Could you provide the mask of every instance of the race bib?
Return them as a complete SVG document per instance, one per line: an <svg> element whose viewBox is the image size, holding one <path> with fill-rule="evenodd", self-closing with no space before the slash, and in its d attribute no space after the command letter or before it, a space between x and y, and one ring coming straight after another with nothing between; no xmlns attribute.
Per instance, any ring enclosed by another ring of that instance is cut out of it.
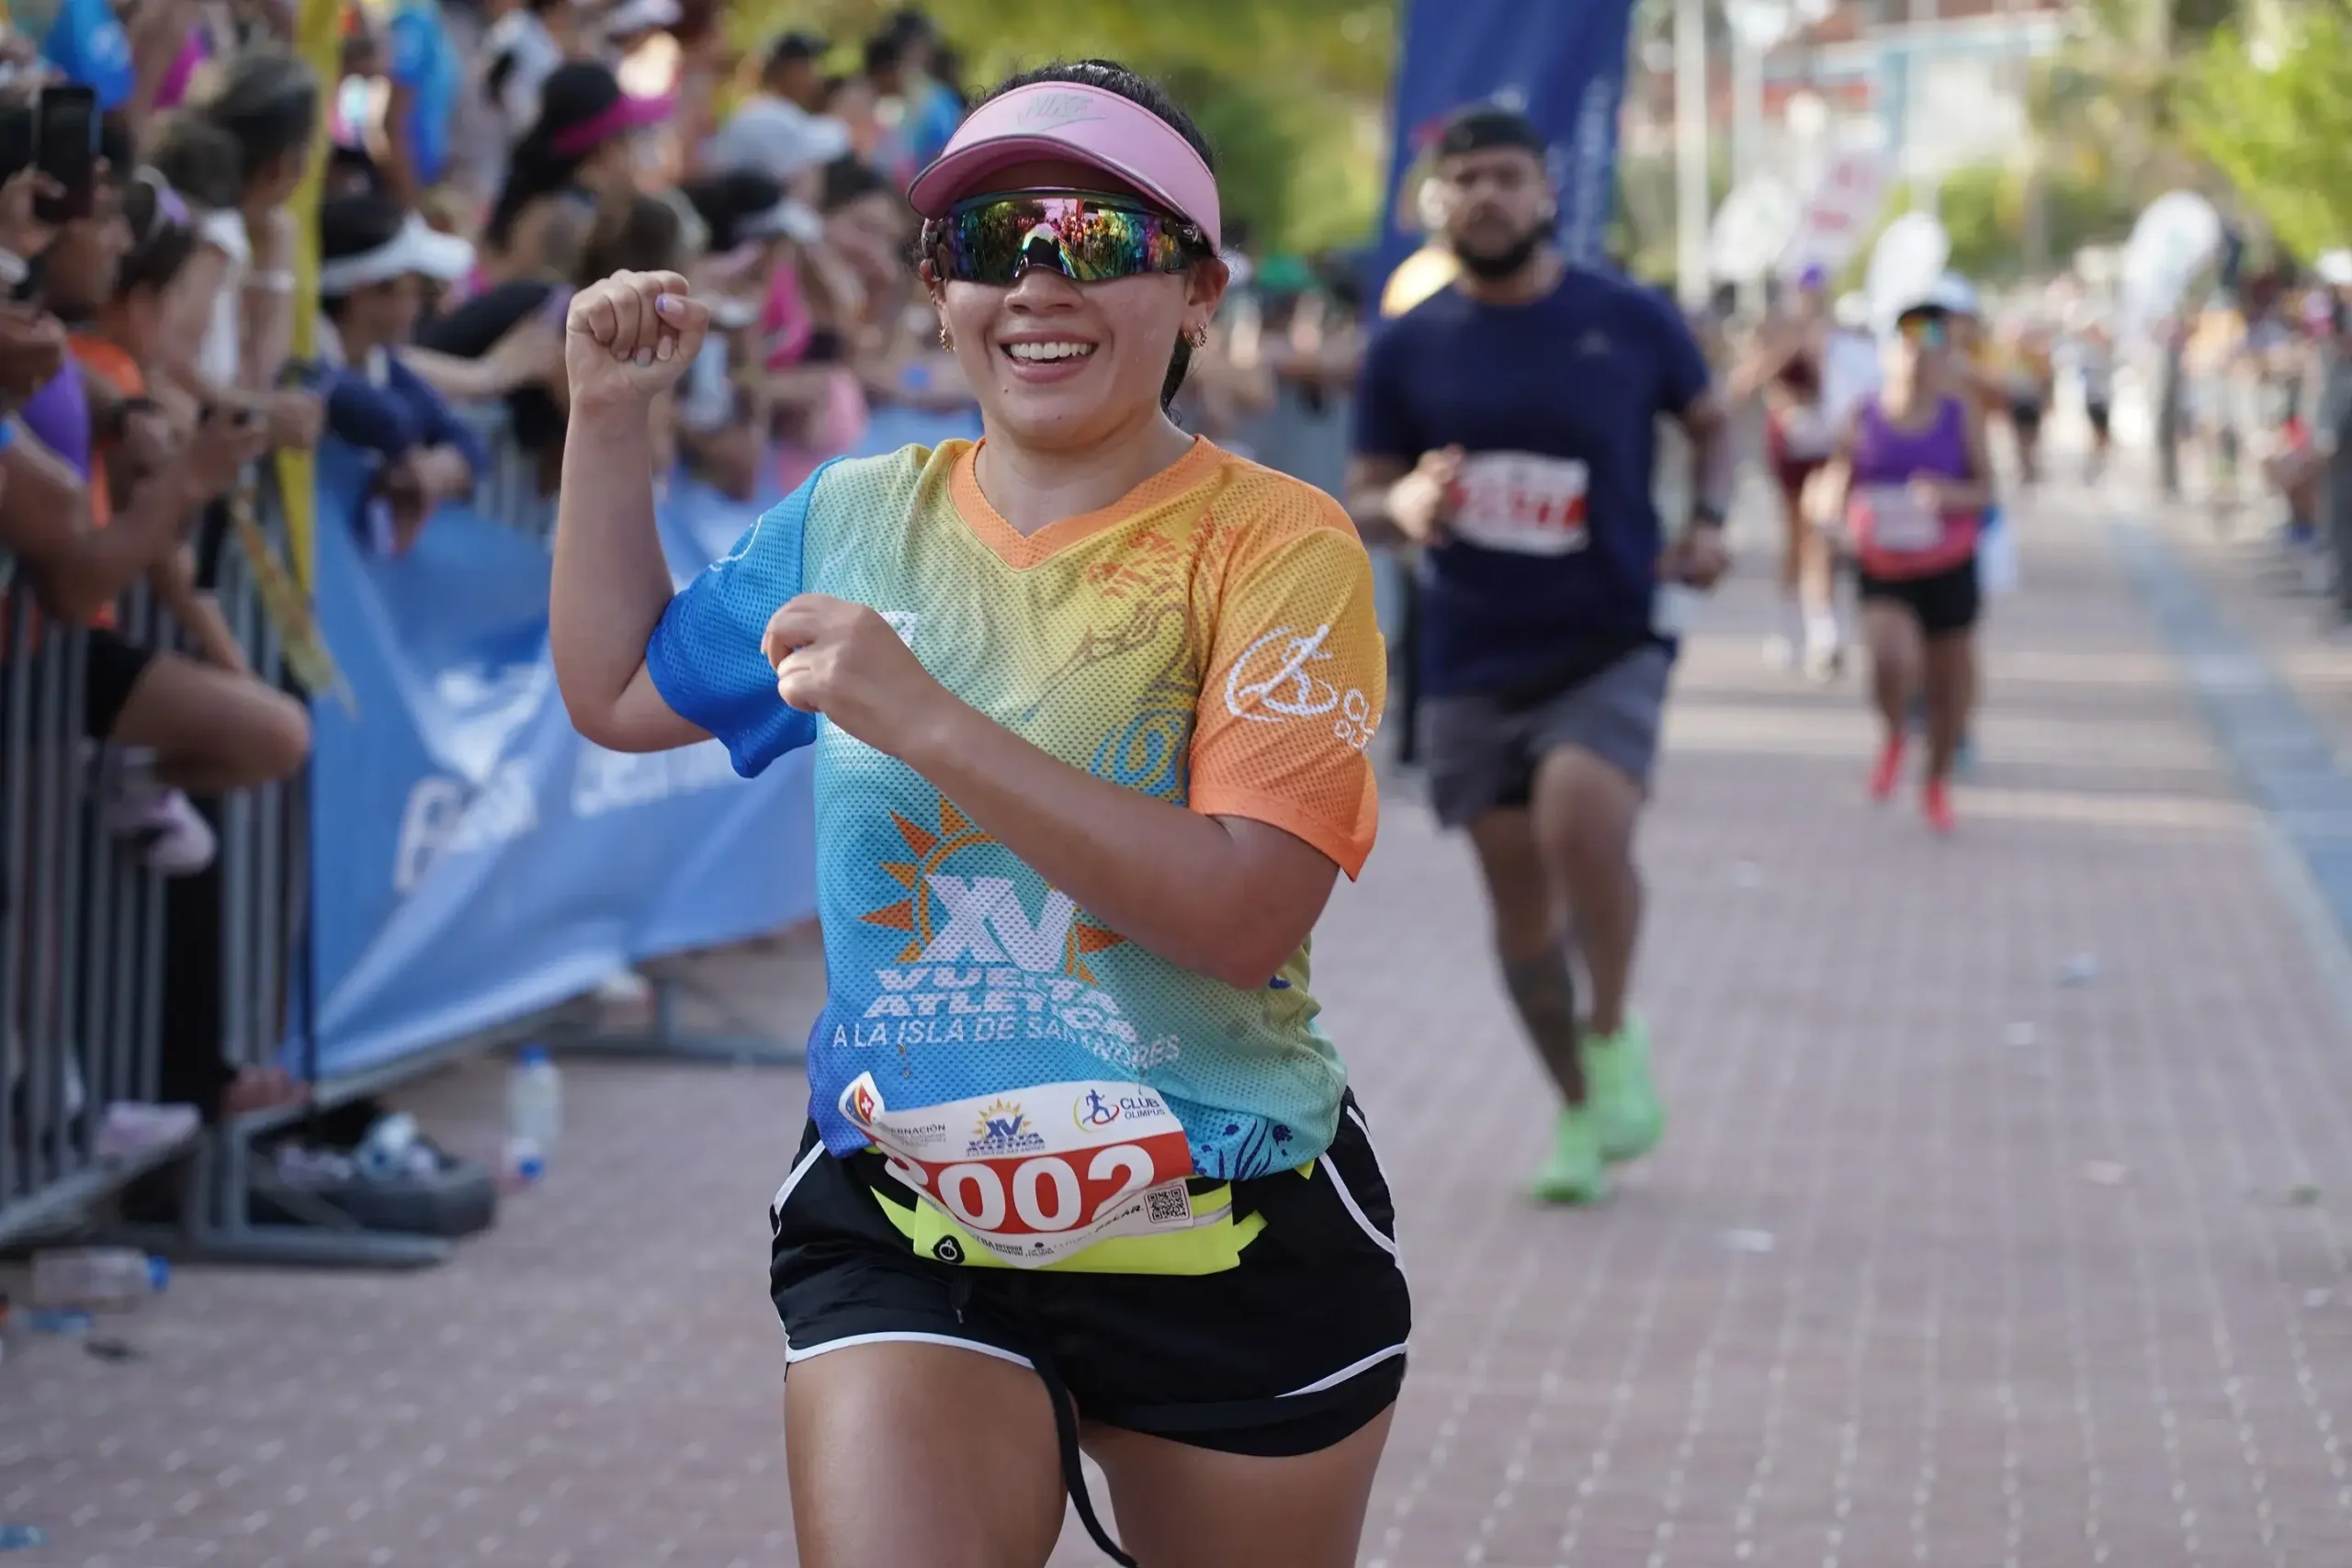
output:
<svg viewBox="0 0 2352 1568"><path fill-rule="evenodd" d="M978 1245L1002 1263L1033 1269L1061 1260L1106 1237L1190 1227L1193 1218L1184 1178L1193 1172L1189 1143L1177 1118L1159 1096L1136 1083L1066 1082L897 1111L887 1107L870 1072L844 1089L838 1109L885 1154L891 1174L965 1230Z"/></svg>
<svg viewBox="0 0 2352 1568"><path fill-rule="evenodd" d="M1924 506L1907 486L1871 486L1860 493L1868 525L1864 537L1871 547L1893 554L1919 553L1935 549L1943 540L1943 522L1939 513Z"/></svg>
<svg viewBox="0 0 2352 1568"><path fill-rule="evenodd" d="M1781 419L1781 435L1785 451L1791 458L1808 459L1827 457L1833 446L1830 425L1822 410L1815 405L1793 405L1785 411Z"/></svg>
<svg viewBox="0 0 2352 1568"><path fill-rule="evenodd" d="M1457 538L1492 549L1537 556L1560 556L1581 550L1588 545L1586 520L1588 466L1582 461L1521 453L1474 454L1464 460L1459 472L1459 494L1452 533Z"/></svg>

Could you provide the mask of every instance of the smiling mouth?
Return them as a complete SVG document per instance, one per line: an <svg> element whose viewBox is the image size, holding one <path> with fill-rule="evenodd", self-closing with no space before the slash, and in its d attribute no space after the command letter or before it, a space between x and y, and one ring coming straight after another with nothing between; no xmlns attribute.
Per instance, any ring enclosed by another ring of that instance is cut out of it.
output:
<svg viewBox="0 0 2352 1568"><path fill-rule="evenodd" d="M1056 342L1022 342L1004 344L1003 351L1016 362L1037 365L1072 363L1091 357L1096 350L1097 344L1073 341Z"/></svg>

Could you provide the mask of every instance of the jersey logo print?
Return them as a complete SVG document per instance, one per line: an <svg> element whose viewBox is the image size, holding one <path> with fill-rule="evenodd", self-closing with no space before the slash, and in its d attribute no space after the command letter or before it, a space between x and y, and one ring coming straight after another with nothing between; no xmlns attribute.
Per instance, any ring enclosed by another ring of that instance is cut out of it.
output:
<svg viewBox="0 0 2352 1568"><path fill-rule="evenodd" d="M955 858L968 852L998 849L998 843L943 797L939 802L935 832L894 812L891 818L910 854L910 861L880 863L879 869L909 891L910 897L865 914L865 924L908 933L911 940L897 957L897 964L948 964L966 958L983 965L1009 964L1029 974L1058 973L1092 986L1098 983L1084 959L1123 943L1123 937L1083 918L1065 893L1050 889L1037 917L1032 920L1012 879L999 875L962 875L947 868Z"/></svg>

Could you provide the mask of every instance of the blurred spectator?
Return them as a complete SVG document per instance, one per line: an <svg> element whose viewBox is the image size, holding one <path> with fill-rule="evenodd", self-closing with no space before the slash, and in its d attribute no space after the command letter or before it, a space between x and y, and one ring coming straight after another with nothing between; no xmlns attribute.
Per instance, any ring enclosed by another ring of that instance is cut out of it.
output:
<svg viewBox="0 0 2352 1568"><path fill-rule="evenodd" d="M713 173L754 171L788 185L806 201L817 199L812 172L849 152L852 140L849 127L840 119L812 112L823 96L815 64L830 47L809 34L786 34L770 51L760 91L749 96L702 150L703 163Z"/></svg>
<svg viewBox="0 0 2352 1568"><path fill-rule="evenodd" d="M321 306L330 330L322 333L328 427L341 441L375 456L379 464L373 520L378 549L404 554L437 505L469 496L487 460L477 439L454 418L443 398L394 352L410 340L423 306L424 282L447 284L465 276L473 263L471 245L440 233L387 195L359 195L326 203L322 209Z"/></svg>
<svg viewBox="0 0 2352 1568"><path fill-rule="evenodd" d="M393 196L411 204L447 175L450 167L452 118L463 80L463 69L438 0L375 0L384 6L384 72L390 88L383 116L383 171Z"/></svg>
<svg viewBox="0 0 2352 1568"><path fill-rule="evenodd" d="M39 35L41 59L67 81L92 88L102 112L113 112L130 103L137 82L130 39L109 0L60 0L46 29Z"/></svg>
<svg viewBox="0 0 2352 1568"><path fill-rule="evenodd" d="M965 115L962 94L943 79L941 43L934 24L920 8L907 7L894 14L888 34L899 43L899 66L895 94L902 100L901 133L914 170L919 170L939 155Z"/></svg>
<svg viewBox="0 0 2352 1568"><path fill-rule="evenodd" d="M572 288L623 270L685 270L694 263L678 209L662 199L622 190L597 209L569 276L560 282L544 276L518 277L491 288L419 330L418 343L439 357L495 364L503 353L512 366L532 363L530 345L559 327ZM512 437L537 462L541 494L553 494L560 468L568 393L560 353L538 357L528 378L517 378L505 395Z"/></svg>
<svg viewBox="0 0 2352 1568"><path fill-rule="evenodd" d="M542 85L540 117L520 141L483 235L482 277L490 285L525 279L568 278L573 274L587 224L602 198L634 189L639 172L639 133L664 121L673 107L668 100L628 96L609 66L598 62L575 62L556 69Z"/></svg>
<svg viewBox="0 0 2352 1568"><path fill-rule="evenodd" d="M274 445L305 447L316 440L321 414L314 397L278 385L292 342L294 232L285 206L302 178L320 110L318 83L305 62L274 49L238 55L187 107L166 121L153 154L159 171L198 212L199 249L176 280L159 371L198 404L247 406L261 413Z"/></svg>
<svg viewBox="0 0 2352 1568"><path fill-rule="evenodd" d="M481 82L483 94L497 111L505 146L512 147L537 119L544 83L580 48L582 19L578 0L519 0L492 25L482 44L485 62Z"/></svg>

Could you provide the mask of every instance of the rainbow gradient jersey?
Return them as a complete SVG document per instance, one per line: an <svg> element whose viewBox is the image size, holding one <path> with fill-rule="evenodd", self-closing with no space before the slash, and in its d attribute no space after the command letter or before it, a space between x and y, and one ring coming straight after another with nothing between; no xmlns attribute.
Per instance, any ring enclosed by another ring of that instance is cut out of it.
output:
<svg viewBox="0 0 2352 1568"><path fill-rule="evenodd" d="M1374 840L1378 802L1368 749L1382 719L1386 671L1366 554L1344 512L1324 493L1197 440L1187 455L1110 507L1021 536L981 495L969 443L827 464L676 596L648 645L647 669L671 708L723 740L739 773L754 775L789 750L813 744L819 900L829 978L828 1004L808 1043L811 1113L834 1156L876 1147L928 1206L895 1217L915 1244L951 1231L972 1262L1189 1272L1203 1263L1154 1264L1155 1243L1217 1224L1217 1184L1310 1166L1335 1134L1346 1075L1317 1025L1305 944L1261 985L1242 989L1164 961L1105 927L978 827L911 767L780 701L760 639L772 613L804 591L868 604L888 621L932 674L967 704L1070 765L1176 807L1269 823L1306 840L1355 876Z"/></svg>

